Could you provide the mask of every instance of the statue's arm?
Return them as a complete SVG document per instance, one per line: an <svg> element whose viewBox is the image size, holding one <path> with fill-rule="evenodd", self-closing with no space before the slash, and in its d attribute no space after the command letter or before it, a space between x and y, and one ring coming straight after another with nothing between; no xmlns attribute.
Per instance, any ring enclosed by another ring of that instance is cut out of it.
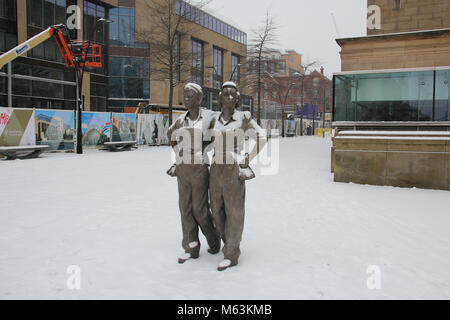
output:
<svg viewBox="0 0 450 320"><path fill-rule="evenodd" d="M167 134L168 140L171 147L175 149L179 141L173 135L177 129L178 130L180 127L180 125L178 119L169 127ZM172 139L173 138L175 139Z"/></svg>
<svg viewBox="0 0 450 320"><path fill-rule="evenodd" d="M249 113L245 115L246 126L246 130L252 130L252 134L248 136L255 139L256 143L250 152L248 156L248 163L250 163L261 151L264 148L268 141L267 140L267 135L265 130L260 127L254 119L252 119L250 113Z"/></svg>

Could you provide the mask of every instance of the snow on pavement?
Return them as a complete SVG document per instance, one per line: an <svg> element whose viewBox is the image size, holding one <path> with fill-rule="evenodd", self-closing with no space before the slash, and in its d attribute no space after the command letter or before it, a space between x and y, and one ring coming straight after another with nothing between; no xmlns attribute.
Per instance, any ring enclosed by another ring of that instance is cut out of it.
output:
<svg viewBox="0 0 450 320"><path fill-rule="evenodd" d="M329 139L301 137L281 140L280 150L280 172L273 176L259 176L247 184L246 218L239 266L220 273L216 269L223 256L207 254L206 240L202 237L201 258L178 265L177 259L181 251L181 231L176 180L165 173L170 166L169 147L142 147L132 152L115 153L87 150L84 155L64 154L44 154L41 159L8 161L0 160L0 299L411 299L450 299L450 193L445 191L395 188L334 183L329 168L331 143ZM81 267L81 290L69 290L66 284L68 277L67 268L73 265ZM368 266L377 265L381 271L381 290L368 290Z"/></svg>

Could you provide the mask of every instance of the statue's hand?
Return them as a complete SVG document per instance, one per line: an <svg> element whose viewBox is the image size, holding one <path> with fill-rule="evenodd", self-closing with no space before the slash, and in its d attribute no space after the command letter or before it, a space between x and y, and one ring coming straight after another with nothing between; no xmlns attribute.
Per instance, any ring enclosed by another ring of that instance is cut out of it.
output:
<svg viewBox="0 0 450 320"><path fill-rule="evenodd" d="M249 166L245 167L243 167L239 166L239 180L243 181L250 180L256 177L253 171Z"/></svg>
<svg viewBox="0 0 450 320"><path fill-rule="evenodd" d="M168 175L172 177L177 177L176 170L176 164L174 164L167 172Z"/></svg>
<svg viewBox="0 0 450 320"><path fill-rule="evenodd" d="M237 163L239 164L240 168L249 168L249 155L247 152L244 156L238 155L237 158Z"/></svg>

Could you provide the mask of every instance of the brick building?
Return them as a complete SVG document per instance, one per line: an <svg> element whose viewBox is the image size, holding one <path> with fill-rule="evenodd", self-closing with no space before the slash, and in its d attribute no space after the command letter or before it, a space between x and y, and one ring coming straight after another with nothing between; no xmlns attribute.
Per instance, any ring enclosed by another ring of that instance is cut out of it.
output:
<svg viewBox="0 0 450 320"><path fill-rule="evenodd" d="M285 114L293 114L299 118L303 114L307 118L312 118L314 114L317 119L322 118L322 114L325 109L327 122L331 122L332 102L332 81L325 76L323 68L305 73L302 61L302 55L293 50L286 50L286 52L276 52L270 55L265 55L262 67L261 114L261 119L281 119L283 105ZM254 60L249 59L249 77L254 77L257 71L256 64ZM255 82L250 88L256 106L257 96L257 88ZM302 112L302 102L304 106Z"/></svg>

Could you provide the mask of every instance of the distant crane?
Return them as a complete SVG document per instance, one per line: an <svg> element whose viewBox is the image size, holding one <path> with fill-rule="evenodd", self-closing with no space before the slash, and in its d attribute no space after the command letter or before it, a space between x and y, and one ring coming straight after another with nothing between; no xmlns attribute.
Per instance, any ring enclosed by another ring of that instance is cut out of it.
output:
<svg viewBox="0 0 450 320"><path fill-rule="evenodd" d="M338 39L339 38L341 37L339 30L334 13L331 13L331 15L335 28Z"/></svg>

